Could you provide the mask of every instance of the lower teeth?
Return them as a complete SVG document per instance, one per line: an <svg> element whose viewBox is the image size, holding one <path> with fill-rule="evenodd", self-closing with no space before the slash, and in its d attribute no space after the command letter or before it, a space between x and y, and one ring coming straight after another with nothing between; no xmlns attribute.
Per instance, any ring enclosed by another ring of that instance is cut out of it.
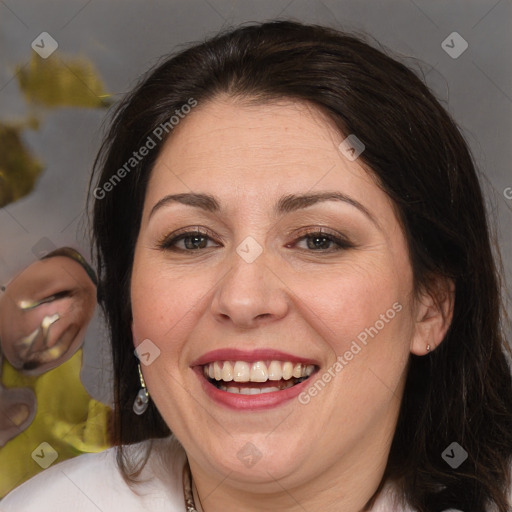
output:
<svg viewBox="0 0 512 512"><path fill-rule="evenodd" d="M309 377L302 377L289 380L283 385L279 387L274 386L264 387L249 387L227 386L220 383L216 381L211 381L217 388L223 391L236 394L251 395L261 394L273 392L280 391L287 389L306 380Z"/></svg>

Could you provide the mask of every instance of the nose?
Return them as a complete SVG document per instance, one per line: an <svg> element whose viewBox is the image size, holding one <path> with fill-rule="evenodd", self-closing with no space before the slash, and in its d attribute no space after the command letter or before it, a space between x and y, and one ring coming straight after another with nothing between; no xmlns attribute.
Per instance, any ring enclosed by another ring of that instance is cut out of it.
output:
<svg viewBox="0 0 512 512"><path fill-rule="evenodd" d="M211 309L217 321L227 324L230 323L237 327L247 329L276 321L286 316L290 303L285 283L279 277L279 272L275 265L271 268L269 259L264 251L254 261L250 262L244 260L238 253L234 252L231 261L232 265L230 269L219 282L212 298Z"/></svg>

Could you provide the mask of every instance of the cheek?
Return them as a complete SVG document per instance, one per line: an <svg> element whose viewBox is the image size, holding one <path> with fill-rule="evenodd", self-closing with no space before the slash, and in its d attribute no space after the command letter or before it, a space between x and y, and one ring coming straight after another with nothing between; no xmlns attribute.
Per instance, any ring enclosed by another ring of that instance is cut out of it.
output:
<svg viewBox="0 0 512 512"><path fill-rule="evenodd" d="M372 280L350 282L351 286L347 286L347 295L339 299L336 310L331 310L332 317L330 323L334 335L332 343L336 356L336 361L342 376L338 383L343 387L348 396L357 397L353 405L358 401L360 410L368 408L368 414L382 403L386 404L393 394L390 390L397 389L406 368L409 354L410 336L410 322L405 295L401 293L399 283L392 283L375 275Z"/></svg>
<svg viewBox="0 0 512 512"><path fill-rule="evenodd" d="M398 280L396 270L392 265L368 265L346 266L342 271L302 281L302 301L304 306L301 313L316 332L321 334L323 349L328 348L325 372L332 394L329 399L333 401L333 416L339 414L344 417L343 411L351 410L359 419L366 417L373 421L371 416L387 409L394 396L392 390L398 390L407 365L411 335L410 311L407 307L410 283L406 267ZM343 422L352 420L344 418Z"/></svg>
<svg viewBox="0 0 512 512"><path fill-rule="evenodd" d="M354 267L347 267L334 272L296 279L295 291L303 306L304 315L310 309L309 316L317 329L332 346L338 354L349 349L350 341L356 339L361 333L360 340L364 342L364 333L376 326L378 331L390 331L393 324L396 328L398 314L397 309L404 309L394 304L402 302L404 296L402 283L390 278L390 271L377 265L372 268Z"/></svg>
<svg viewBox="0 0 512 512"><path fill-rule="evenodd" d="M131 292L131 300L133 320L132 329L134 344L137 345L145 339L149 339L161 349L170 352L179 347L179 342L193 326L196 322L201 299L209 288L203 274L197 273L189 274L185 277L175 270L171 272L164 267L148 262L138 265L137 260L132 273Z"/></svg>

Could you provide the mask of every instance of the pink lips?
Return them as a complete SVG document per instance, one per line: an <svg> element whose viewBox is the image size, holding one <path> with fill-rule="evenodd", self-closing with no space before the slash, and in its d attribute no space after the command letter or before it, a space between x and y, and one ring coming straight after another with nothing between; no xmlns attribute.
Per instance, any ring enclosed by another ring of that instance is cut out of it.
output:
<svg viewBox="0 0 512 512"><path fill-rule="evenodd" d="M201 382L203 389L210 398L218 404L236 410L253 411L269 409L280 405L291 400L300 394L306 387L310 385L309 379L299 384L283 390L256 395L245 395L232 393L220 390L212 384L203 376L202 371L199 369L196 373Z"/></svg>
<svg viewBox="0 0 512 512"><path fill-rule="evenodd" d="M284 390L254 395L246 395L227 392L219 389L203 376L203 365L217 361L240 361L251 362L271 360L289 361L295 363L311 364L318 366L318 362L279 351L266 349L258 349L249 351L237 349L218 349L204 354L190 365L200 381L202 388L211 400L220 405L236 411L258 411L273 408L288 402L300 394L310 383L309 379Z"/></svg>

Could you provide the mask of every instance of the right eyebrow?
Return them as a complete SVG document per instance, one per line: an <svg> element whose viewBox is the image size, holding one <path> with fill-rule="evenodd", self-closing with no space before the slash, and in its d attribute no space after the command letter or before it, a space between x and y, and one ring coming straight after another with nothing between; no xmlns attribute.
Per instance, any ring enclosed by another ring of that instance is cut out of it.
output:
<svg viewBox="0 0 512 512"><path fill-rule="evenodd" d="M168 195L159 200L153 207L150 213L149 218L159 209L172 203L177 202L182 204L200 208L210 212L216 212L220 211L220 206L218 201L212 196L207 194L187 193Z"/></svg>

